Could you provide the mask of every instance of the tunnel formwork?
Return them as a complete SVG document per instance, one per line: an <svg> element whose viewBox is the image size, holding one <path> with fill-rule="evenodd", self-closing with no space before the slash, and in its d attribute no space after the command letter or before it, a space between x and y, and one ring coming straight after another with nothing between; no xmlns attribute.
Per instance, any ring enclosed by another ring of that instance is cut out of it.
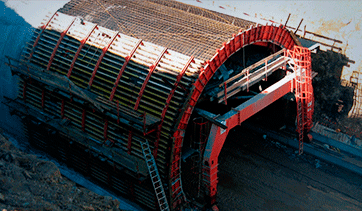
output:
<svg viewBox="0 0 362 211"><path fill-rule="evenodd" d="M299 42L284 26L262 26L248 21L174 1L158 0L107 0L71 0L65 6L49 17L34 32L30 41L26 46L21 61L10 59L8 63L14 74L19 74L19 94L16 100L10 100L9 104L26 122L29 139L39 146L75 168L148 208L154 210L159 209L163 210L180 208L188 202L182 186L181 171L182 148L187 126L197 103L204 98L202 94L204 89L225 61L245 46L256 45L272 48L284 49L267 58L273 61L283 54L280 60L286 66L287 49L292 50ZM216 184L212 182L215 172L209 169L199 174L206 174L207 180L203 198L214 197ZM249 88L249 74L240 70L246 68L244 64L225 80L242 75L246 76L244 91ZM228 90L225 84L224 94L216 97L218 101L226 103ZM287 89L291 90L298 85L289 81ZM208 120L214 124L218 124L215 117ZM255 83L262 78L255 75ZM270 69L271 73L282 65ZM211 199L211 204L215 204L215 199Z"/></svg>

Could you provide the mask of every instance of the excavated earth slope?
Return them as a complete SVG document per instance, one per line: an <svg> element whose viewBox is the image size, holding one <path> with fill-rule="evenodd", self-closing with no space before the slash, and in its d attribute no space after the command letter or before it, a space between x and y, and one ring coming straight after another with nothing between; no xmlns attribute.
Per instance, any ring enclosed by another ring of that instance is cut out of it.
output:
<svg viewBox="0 0 362 211"><path fill-rule="evenodd" d="M91 210L119 210L119 201L110 197L101 196L80 186L61 175L57 166L52 162L37 158L37 156L25 153L16 148L7 138L0 134L0 210Z"/></svg>

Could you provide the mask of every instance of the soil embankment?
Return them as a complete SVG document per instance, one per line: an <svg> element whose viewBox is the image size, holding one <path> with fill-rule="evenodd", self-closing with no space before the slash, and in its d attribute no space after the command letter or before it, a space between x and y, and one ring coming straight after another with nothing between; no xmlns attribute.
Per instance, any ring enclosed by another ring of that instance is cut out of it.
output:
<svg viewBox="0 0 362 211"><path fill-rule="evenodd" d="M40 159L35 155L25 153L16 148L7 138L2 135L0 130L0 210L53 210L119 210L119 206L120 202L116 199L112 199L112 197L104 197L77 185L77 184L62 176L58 168L53 162Z"/></svg>
<svg viewBox="0 0 362 211"><path fill-rule="evenodd" d="M343 67L347 65L348 59L345 55L330 51L320 51L317 53L312 55L312 70L319 74L313 79L313 84L315 101L313 121L315 122L319 122L339 132L345 133L351 136L353 135L358 138L362 138L362 123L361 118L353 118L349 117L349 113L354 103L354 92L357 87L354 83L342 84L341 77Z"/></svg>

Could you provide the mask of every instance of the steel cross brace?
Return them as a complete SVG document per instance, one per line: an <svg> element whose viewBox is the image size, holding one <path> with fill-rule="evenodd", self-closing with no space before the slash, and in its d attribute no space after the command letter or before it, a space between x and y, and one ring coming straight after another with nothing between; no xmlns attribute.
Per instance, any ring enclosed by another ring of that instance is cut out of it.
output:
<svg viewBox="0 0 362 211"><path fill-rule="evenodd" d="M225 129L214 123L211 128L210 134L206 146L204 154L203 167L205 172L205 176L203 180L207 188L207 193L209 196L211 205L216 202L217 186L218 180L217 175L218 157L220 153L229 131L236 126L241 124L244 121L291 91L292 84L295 83L295 74L291 73L259 94L223 115L216 118L215 121L222 123L228 127Z"/></svg>

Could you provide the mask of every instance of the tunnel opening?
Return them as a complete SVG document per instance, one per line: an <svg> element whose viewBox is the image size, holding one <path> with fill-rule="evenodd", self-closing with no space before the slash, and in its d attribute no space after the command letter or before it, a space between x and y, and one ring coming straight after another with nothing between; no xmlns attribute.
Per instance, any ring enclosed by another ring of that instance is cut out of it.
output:
<svg viewBox="0 0 362 211"><path fill-rule="evenodd" d="M258 94L278 81L282 78L286 76L288 70L281 68L275 70L272 74L265 77L255 83L246 89L241 91L224 101L220 103L217 98L217 93L225 88L218 85L238 74L248 67L281 50L280 47L272 43L259 43L259 44L249 45L243 48L227 59L223 65L216 72L205 88L200 98L190 119L190 123L186 130L182 151L182 160L181 164L183 183L183 188L187 198L194 202L202 204L207 204L207 194L205 191L203 164L203 157L212 124L211 120L199 114L200 110L212 113L216 117L224 114ZM289 129L295 128L296 108L295 98L293 94L288 94L270 105L252 117L249 121L258 124L269 126L273 129L288 126ZM266 64L254 68L257 69Z"/></svg>

